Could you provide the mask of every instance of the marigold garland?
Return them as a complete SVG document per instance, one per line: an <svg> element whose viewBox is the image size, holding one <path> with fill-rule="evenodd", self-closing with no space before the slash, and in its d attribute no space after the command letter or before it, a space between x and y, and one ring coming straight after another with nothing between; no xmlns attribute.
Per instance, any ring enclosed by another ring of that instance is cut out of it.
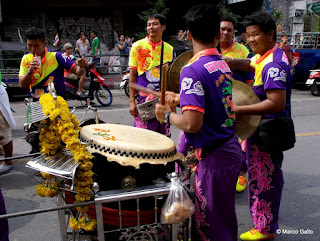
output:
<svg viewBox="0 0 320 241"><path fill-rule="evenodd" d="M74 156L75 161L80 163L76 173L76 179L77 181L75 189L77 193L75 196L75 203L78 203L91 200L92 196L92 191L93 179L92 181L93 172L91 171L92 163L90 160L92 157L90 153L86 150L84 145L78 140L79 122L74 114L71 115L66 101L62 97L58 96L56 100L48 93L40 96L40 102L45 116L49 116L49 119L42 121L42 124L46 124L49 128L42 128L40 135L40 146L42 155L52 155L56 154L60 146L61 139L65 143L66 147ZM89 218L87 212L89 208L87 205L82 207L78 207L77 209L80 214L77 219L73 217L70 220L70 227L75 230L83 229L87 231L93 231L96 226L96 220ZM52 179L52 175L45 173L41 173L46 180L43 183L36 186L36 193L40 196L56 196L59 192L58 183L50 180Z"/></svg>

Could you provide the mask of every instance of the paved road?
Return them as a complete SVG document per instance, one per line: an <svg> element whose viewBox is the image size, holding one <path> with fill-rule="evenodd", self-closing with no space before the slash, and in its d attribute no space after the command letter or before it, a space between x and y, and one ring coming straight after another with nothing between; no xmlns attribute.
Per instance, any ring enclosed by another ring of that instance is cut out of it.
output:
<svg viewBox="0 0 320 241"><path fill-rule="evenodd" d="M320 152L319 144L320 138L320 98L314 97L307 91L294 90L292 98L292 109L297 135L297 142L295 148L286 152L283 167L285 183L279 221L281 234L276 237L276 241L320 241L320 231L320 164L319 160ZM25 167L26 159L15 161L15 169L10 173L0 177L0 185L4 194L8 213L18 212L28 210L52 207L56 205L55 199L49 198L41 198L34 194L34 186L40 182L40 178L35 176L36 172ZM34 215L10 219L10 241L28 241L38 240L55 241L60 239L58 218L56 212ZM132 125L132 119L128 113L129 99L119 90L113 90L114 100L110 107L98 107L98 112L101 119L106 122ZM22 138L25 134L22 128L26 120L25 116L26 108L22 101L17 101L12 103L11 107L15 110L14 117L18 126L13 130L14 156L28 154L30 148ZM247 202L247 191L237 195L236 205L240 234L252 228ZM79 102L71 101L68 106L77 106L76 115L80 119L85 109ZM172 128L173 139L176 143L178 136L177 128Z"/></svg>

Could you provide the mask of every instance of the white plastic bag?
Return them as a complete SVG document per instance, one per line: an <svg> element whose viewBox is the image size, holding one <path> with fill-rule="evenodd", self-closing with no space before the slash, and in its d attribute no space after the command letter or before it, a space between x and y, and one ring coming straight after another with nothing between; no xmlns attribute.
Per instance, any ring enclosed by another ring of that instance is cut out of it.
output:
<svg viewBox="0 0 320 241"><path fill-rule="evenodd" d="M181 182L177 176L173 176L172 178L171 176L171 185L169 194L163 206L161 214L161 219L164 223L171 224L177 224L185 220L190 217L194 213L195 207L188 194L185 188L183 183Z"/></svg>

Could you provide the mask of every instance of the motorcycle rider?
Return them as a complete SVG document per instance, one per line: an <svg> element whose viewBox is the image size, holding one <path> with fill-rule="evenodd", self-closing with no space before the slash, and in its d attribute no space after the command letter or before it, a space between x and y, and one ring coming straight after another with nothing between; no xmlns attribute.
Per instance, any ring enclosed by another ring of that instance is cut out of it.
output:
<svg viewBox="0 0 320 241"><path fill-rule="evenodd" d="M60 95L65 92L64 77L64 69L81 77L85 72L85 68L88 64L87 60L83 57L79 59L77 64L67 57L63 57L62 53L48 50L46 47L45 32L35 27L33 27L26 31L27 48L31 52L23 56L20 66L19 79L20 88L26 88L30 86L33 98L38 98L48 91L47 85L53 80L57 94Z"/></svg>

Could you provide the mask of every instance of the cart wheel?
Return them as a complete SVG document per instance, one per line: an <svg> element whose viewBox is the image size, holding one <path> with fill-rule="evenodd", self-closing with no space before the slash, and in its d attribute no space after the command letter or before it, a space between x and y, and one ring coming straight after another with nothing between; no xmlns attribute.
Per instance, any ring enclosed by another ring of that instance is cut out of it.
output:
<svg viewBox="0 0 320 241"><path fill-rule="evenodd" d="M104 86L100 86L95 92L95 95L99 103L103 106L107 106L111 105L113 98L112 99L112 94L108 87L103 85Z"/></svg>

